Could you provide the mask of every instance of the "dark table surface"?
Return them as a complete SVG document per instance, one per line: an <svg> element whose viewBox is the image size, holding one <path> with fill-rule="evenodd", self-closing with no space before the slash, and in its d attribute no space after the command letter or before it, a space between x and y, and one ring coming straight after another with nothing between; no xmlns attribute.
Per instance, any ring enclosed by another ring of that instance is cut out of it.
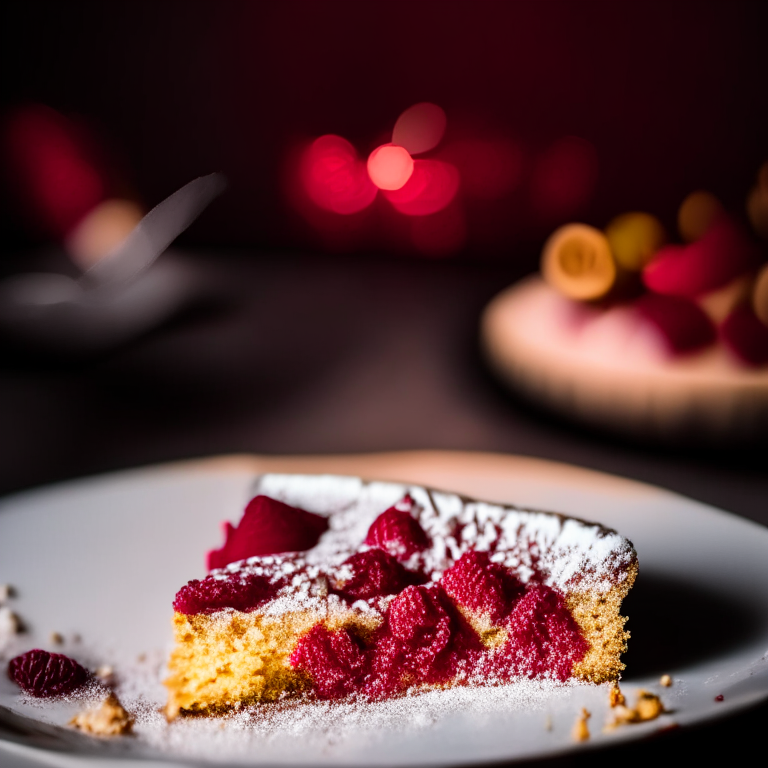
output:
<svg viewBox="0 0 768 768"><path fill-rule="evenodd" d="M0 494L70 478L158 462L227 453L320 454L416 449L459 449L521 454L566 462L651 483L768 525L768 448L766 444L709 448L638 444L556 419L511 395L486 371L478 345L478 317L488 300L519 276L510 265L344 256L193 251L182 256L202 277L200 297L162 327L98 356L56 360L0 345ZM640 744L567 758L566 764L636 759L739 759L751 747L764 748L765 706L694 729L674 732Z"/></svg>

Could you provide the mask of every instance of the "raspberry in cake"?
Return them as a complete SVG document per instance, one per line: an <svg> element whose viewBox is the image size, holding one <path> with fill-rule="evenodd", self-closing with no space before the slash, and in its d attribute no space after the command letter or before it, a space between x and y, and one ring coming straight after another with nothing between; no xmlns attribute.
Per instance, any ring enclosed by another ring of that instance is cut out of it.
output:
<svg viewBox="0 0 768 768"><path fill-rule="evenodd" d="M478 501L419 487L333 476L264 475L256 483L257 494L237 529L227 525L225 546L208 557L213 569L205 579L191 581L178 592L174 604L175 646L169 664L167 715L218 712L243 705L289 698L377 700L433 688L460 685L505 685L522 678L600 682L619 679L627 636L619 609L637 574L637 556L630 542L610 529L573 518ZM292 551L277 551L274 547L292 546Z"/></svg>

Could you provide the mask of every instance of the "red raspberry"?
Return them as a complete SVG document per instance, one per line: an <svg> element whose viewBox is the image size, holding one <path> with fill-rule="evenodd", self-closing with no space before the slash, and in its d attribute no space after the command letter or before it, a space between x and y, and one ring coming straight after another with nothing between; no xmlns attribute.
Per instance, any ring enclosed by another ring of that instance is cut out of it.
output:
<svg viewBox="0 0 768 768"><path fill-rule="evenodd" d="M374 638L372 651L371 671L365 682L364 692L373 698L384 698L421 684L440 684L462 673L469 673L474 670L482 655L482 645L476 635L461 617L441 588L435 585L429 588L422 586L409 586L391 602L387 619Z"/></svg>
<svg viewBox="0 0 768 768"><path fill-rule="evenodd" d="M423 586L410 586L401 592L390 604L388 614L388 623L392 636L412 647L421 649L429 656L434 657L447 646L451 636L451 621L449 615L441 603L439 594L436 589L429 589Z"/></svg>
<svg viewBox="0 0 768 768"><path fill-rule="evenodd" d="M354 554L343 563L352 569L353 576L338 590L341 595L355 599L366 599L379 596L399 593L403 589L410 583L410 575L396 559L381 549L374 549Z"/></svg>
<svg viewBox="0 0 768 768"><path fill-rule="evenodd" d="M715 329L707 314L692 300L682 297L648 293L637 299L635 307L642 317L656 328L662 335L669 351L675 354L684 354L707 346L715 341Z"/></svg>
<svg viewBox="0 0 768 768"><path fill-rule="evenodd" d="M749 306L743 306L735 309L723 322L720 327L720 335L724 343L736 356L740 361L748 365L757 367L768 363L768 326L764 325Z"/></svg>
<svg viewBox="0 0 768 768"><path fill-rule="evenodd" d="M365 670L365 658L359 646L345 628L332 632L321 624L317 624L300 639L290 658L291 665L296 669L307 672L312 678L317 696L322 699L331 699L340 698L356 691Z"/></svg>
<svg viewBox="0 0 768 768"><path fill-rule="evenodd" d="M179 590L173 603L173 607L176 612L188 615L195 614L210 614L228 607L244 612L250 612L274 596L281 585L277 583L272 583L264 576L250 574L241 579L236 576L229 579L217 579L210 575L201 581L193 580Z"/></svg>
<svg viewBox="0 0 768 768"><path fill-rule="evenodd" d="M319 538L328 528L327 518L293 507L260 494L250 501L238 526L234 527L225 522L225 544L221 549L209 551L207 560L209 570L224 567L229 563L255 556L307 550L316 545Z"/></svg>
<svg viewBox="0 0 768 768"><path fill-rule="evenodd" d="M505 568L499 564L492 563L487 552L469 550L463 554L457 562L442 575L441 582L446 592L460 605L474 612L488 615L493 623L498 623L509 610L512 600L522 591L522 584Z"/></svg>
<svg viewBox="0 0 768 768"><path fill-rule="evenodd" d="M374 647L371 653L371 671L365 681L363 689L364 693L374 699L380 699L390 697L408 686L403 682L403 678L414 683L407 645L390 634L384 627L375 639Z"/></svg>
<svg viewBox="0 0 768 768"><path fill-rule="evenodd" d="M499 661L505 662L515 673L530 677L548 675L563 681L570 677L573 664L581 660L588 649L588 645L560 594L554 590L543 585L532 585L514 607L506 622L510 635L499 656Z"/></svg>
<svg viewBox="0 0 768 768"><path fill-rule="evenodd" d="M371 526L365 540L365 544L382 549L401 561L406 560L415 553L426 549L429 545L428 536L411 513L414 504L410 496L406 496L400 503L388 509L378 516Z"/></svg>
<svg viewBox="0 0 768 768"><path fill-rule="evenodd" d="M81 687L88 679L88 672L76 661L62 654L50 653L40 649L34 649L12 659L8 666L8 676L26 692L36 697L49 697L67 694Z"/></svg>
<svg viewBox="0 0 768 768"><path fill-rule="evenodd" d="M760 251L745 230L734 220L726 216L716 220L699 240L686 246L669 245L660 249L645 267L642 274L643 281L650 290L660 294L692 298L724 286L732 280L757 268L761 262Z"/></svg>

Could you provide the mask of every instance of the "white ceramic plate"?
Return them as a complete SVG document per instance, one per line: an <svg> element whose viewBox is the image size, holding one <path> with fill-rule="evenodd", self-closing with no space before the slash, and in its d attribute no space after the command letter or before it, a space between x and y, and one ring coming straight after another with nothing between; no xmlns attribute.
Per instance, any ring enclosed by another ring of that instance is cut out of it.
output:
<svg viewBox="0 0 768 768"><path fill-rule="evenodd" d="M189 579L204 576L204 552L220 540L220 521L239 517L255 475L267 471L324 472L414 482L492 500L568 513L614 527L633 541L640 557L640 578L625 604L632 636L622 687L630 702L640 687L659 693L670 712L651 722L602 731L610 715L605 688L580 687L532 697L524 708L489 699L481 709L471 703L449 709L436 704L442 691L423 701L424 718L391 719L384 729L361 720L358 735L334 731L334 720L310 723L300 739L290 733L263 743L258 751L242 746L243 734L227 727L214 733L204 720L179 724L174 738L160 738L156 722L150 738L90 739L64 727L78 704L25 701L4 674L0 676L0 763L11 766L71 766L138 763L197 758L257 764L450 765L540 757L640 738L661 729L698 723L768 699L768 529L661 489L575 467L520 457L482 454L420 452L365 456L271 458L239 457L167 465L81 480L17 495L0 502L0 583L12 583L18 592L9 604L29 628L5 654L38 646L69 653L89 663L113 663L118 675L144 653L147 659L163 658L169 646L171 603L176 590ZM590 741L575 743L570 733L581 705L591 710ZM663 673L673 676L674 686L662 689L658 680ZM50 644L54 630L66 638L63 647Z"/></svg>

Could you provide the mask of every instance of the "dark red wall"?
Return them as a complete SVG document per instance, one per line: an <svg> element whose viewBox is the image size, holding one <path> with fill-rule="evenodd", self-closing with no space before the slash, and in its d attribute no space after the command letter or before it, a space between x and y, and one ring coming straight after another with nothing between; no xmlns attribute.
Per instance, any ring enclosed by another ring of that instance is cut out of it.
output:
<svg viewBox="0 0 768 768"><path fill-rule="evenodd" d="M599 172L594 195L580 218L602 226L611 215L630 208L649 209L670 222L683 195L697 187L707 187L738 209L760 163L768 159L768 84L766 3L748 2L356 2L13 3L2 10L3 106L35 101L90 119L121 154L131 181L151 204L197 174L220 168L232 179L231 192L188 235L189 241L276 248L321 247L310 226L286 204L280 175L287 153L297 140L330 132L346 135L364 154L387 135L400 111L416 101L432 100L446 109L450 132L490 131L515 138L532 162L553 141L564 135L577 135L595 146ZM518 220L523 186L518 196L473 213L465 256L503 255L516 247L533 246L548 229ZM8 204L2 216L7 242L24 243L27 236ZM389 248L362 236L356 247ZM486 226L493 236L478 237Z"/></svg>

